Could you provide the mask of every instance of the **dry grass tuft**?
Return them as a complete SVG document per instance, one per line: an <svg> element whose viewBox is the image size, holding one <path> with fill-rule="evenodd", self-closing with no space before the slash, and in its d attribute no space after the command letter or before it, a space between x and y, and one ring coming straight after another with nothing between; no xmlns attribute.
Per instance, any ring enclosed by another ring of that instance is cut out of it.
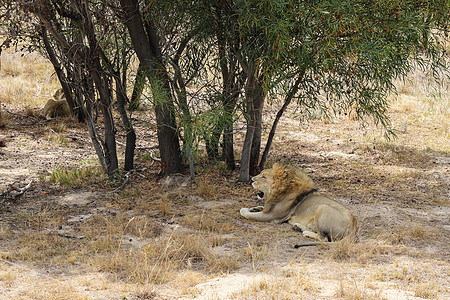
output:
<svg viewBox="0 0 450 300"><path fill-rule="evenodd" d="M37 116L38 114L34 109L30 107L26 107L25 110L25 115L28 116Z"/></svg>
<svg viewBox="0 0 450 300"><path fill-rule="evenodd" d="M302 272L296 272L287 276L266 277L256 281L248 287L230 295L230 299L301 299L305 297L308 298L310 292L319 292L319 287Z"/></svg>
<svg viewBox="0 0 450 300"><path fill-rule="evenodd" d="M49 126L52 131L54 131L58 133L63 133L67 132L67 126L66 124L62 122L57 122L59 123L54 123Z"/></svg>
<svg viewBox="0 0 450 300"><path fill-rule="evenodd" d="M55 265L59 261L60 263L62 257L69 254L70 248L70 241L64 238L58 236L54 233L47 231L43 231L39 232L25 232L21 233L18 242L23 246L15 252L10 254L10 258L17 259L21 261L44 261L48 262L52 260Z"/></svg>
<svg viewBox="0 0 450 300"><path fill-rule="evenodd" d="M60 185L73 187L80 186L88 185L89 184L103 182L108 178L100 167L83 167L85 168L73 169L66 169L58 168L52 171L49 180L54 183L59 183ZM60 135L55 136L55 141L61 143L58 137L62 136Z"/></svg>
<svg viewBox="0 0 450 300"><path fill-rule="evenodd" d="M159 208L161 212L162 215L165 216L169 214L172 206L172 204L167 195L166 193L166 195L162 195L159 201Z"/></svg>
<svg viewBox="0 0 450 300"><path fill-rule="evenodd" d="M6 115L2 110L1 103L0 104L0 128L3 128L7 126L9 122L9 121Z"/></svg>
<svg viewBox="0 0 450 300"><path fill-rule="evenodd" d="M0 89L2 92L0 95L0 102L8 104L13 104L23 106L30 105L36 107L43 107L45 100L53 94L54 90L60 88L56 76L53 76L54 70L52 66L47 60L37 53L15 52L10 48L2 52L2 67L0 71Z"/></svg>
<svg viewBox="0 0 450 300"><path fill-rule="evenodd" d="M229 233L233 230L234 226L231 222L227 221L228 222L218 222L217 217L203 211L201 214L194 214L186 215L182 220L182 224L190 228L191 228L208 232L214 232L222 234L223 233Z"/></svg>
<svg viewBox="0 0 450 300"><path fill-rule="evenodd" d="M360 282L356 281L353 281L349 283L341 280L339 286L339 288L335 295L341 299L352 300L378 300L387 299L382 296L381 291L372 291L368 289L364 280Z"/></svg>
<svg viewBox="0 0 450 300"><path fill-rule="evenodd" d="M98 255L92 260L92 264L99 270L113 273L122 278L131 282L147 283L160 283L167 282L174 279L179 269L189 269L204 268L210 272L217 273L226 272L236 269L239 265L235 259L228 257L220 257L213 253L210 241L203 236L199 235L180 233L174 231L170 236L152 240L143 247L136 249L132 248L128 250L122 248L119 242L117 248L110 253L105 253Z"/></svg>
<svg viewBox="0 0 450 300"><path fill-rule="evenodd" d="M0 224L0 241L5 240L7 240L13 237L14 237L14 232L10 227L8 224L3 224L3 219L2 222Z"/></svg>
<svg viewBox="0 0 450 300"><path fill-rule="evenodd" d="M199 284L208 278L203 273L193 270L185 270L180 272L176 276L174 282L177 288L180 292L180 293L184 295L189 294L193 297L195 297L198 293L198 291L194 288L193 287Z"/></svg>
<svg viewBox="0 0 450 300"><path fill-rule="evenodd" d="M69 145L69 141L64 134L60 133L49 133L51 134L47 135L46 140L50 142L52 145L59 146L68 147Z"/></svg>
<svg viewBox="0 0 450 300"><path fill-rule="evenodd" d="M387 232L381 233L377 238L384 241L390 245L403 245L408 244L412 242L431 242L436 240L440 238L440 233L438 228L429 227L425 228L422 226L416 224L412 225L396 226L391 232Z"/></svg>
<svg viewBox="0 0 450 300"><path fill-rule="evenodd" d="M414 295L416 297L418 297L426 299L436 299L437 297L438 291L438 287L436 287L434 283L424 283L422 284L416 284L413 289Z"/></svg>
<svg viewBox="0 0 450 300"><path fill-rule="evenodd" d="M219 193L218 190L218 186L210 181L208 180L196 180L196 190L199 196L203 197L204 198L212 199L216 198Z"/></svg>
<svg viewBox="0 0 450 300"><path fill-rule="evenodd" d="M375 240L369 240L361 242L355 243L348 240L344 239L333 244L321 246L322 247L327 247L326 256L336 261L351 261L356 262L362 264L366 264L380 257L380 255L385 254L389 251L386 246Z"/></svg>
<svg viewBox="0 0 450 300"><path fill-rule="evenodd" d="M269 250L268 250L266 245L262 245L256 244L253 242L251 243L247 242L247 246L248 245L245 249L245 255L246 259L251 261L253 271L259 270L261 266L260 262L262 261L270 255Z"/></svg>

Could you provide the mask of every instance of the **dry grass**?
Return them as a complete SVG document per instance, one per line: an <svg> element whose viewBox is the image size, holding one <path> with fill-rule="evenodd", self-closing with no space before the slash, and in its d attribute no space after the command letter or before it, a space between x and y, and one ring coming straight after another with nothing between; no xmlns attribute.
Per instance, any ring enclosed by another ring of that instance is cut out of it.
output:
<svg viewBox="0 0 450 300"><path fill-rule="evenodd" d="M308 295L319 291L320 289L317 284L310 279L307 273L302 270L294 270L290 269L285 271L281 274L277 274L276 276L266 276L260 279L256 279L247 287L243 286L240 291L233 293L228 297L231 299L301 299Z"/></svg>
<svg viewBox="0 0 450 300"><path fill-rule="evenodd" d="M8 120L4 113L2 114L0 114L0 128L3 128L7 126L8 122Z"/></svg>
<svg viewBox="0 0 450 300"><path fill-rule="evenodd" d="M341 299L352 300L383 300L387 298L383 297L381 291L374 291L369 289L366 285L366 281L358 281L344 282L344 280L339 281L339 288L335 295Z"/></svg>
<svg viewBox="0 0 450 300"><path fill-rule="evenodd" d="M375 261L381 257L379 256L389 253L387 247L381 243L375 240L369 240L361 242L355 243L345 240L343 240L329 246L327 245L321 247L326 247L327 254L326 256L335 261L356 262L360 264L367 264Z"/></svg>
<svg viewBox="0 0 450 300"><path fill-rule="evenodd" d="M436 299L438 296L438 292L439 288L433 283L426 283L424 284L420 283L415 285L413 289L414 293L414 296L426 299Z"/></svg>
<svg viewBox="0 0 450 300"><path fill-rule="evenodd" d="M93 294L88 294L46 278L42 284L36 284L37 278L0 263L0 298L2 289L13 291L12 298L51 299L82 299L101 298L96 292L104 291L117 292L110 299L194 298L261 299L333 298L348 299L399 299L403 297L448 298L448 261L444 255L446 236L441 214L446 214L446 209L431 215L432 209L449 206L443 191L446 186L445 165L431 163L435 156L448 157L450 149L448 126L449 112L449 90L431 90L423 84L428 79L417 73L410 80L399 84L399 96L392 101L391 115L394 125L399 131L396 139L389 141L383 140L380 128L371 127L360 129L356 123L343 118L326 126L319 120L302 123L302 130L295 124L283 124L274 144L273 161L281 160L300 165L321 183L319 188L343 198L356 213L361 229L359 243L342 241L332 245L295 250L291 247L302 238L283 224L279 225L242 220L238 215L239 207L257 204L252 187L232 182L237 175L226 170L223 163L209 164L204 160L199 163L197 178L194 183L163 186L153 174L158 171L145 154L137 164L143 170L121 193L113 194L111 188L103 185L106 179L96 162L81 162L77 169L57 168L51 171L50 181L59 185L44 186L42 195L38 187L30 196L1 207L0 232L0 257L56 277ZM0 102L29 114L35 114L58 87L51 67L39 56L3 52L0 76ZM67 191L74 191L94 185L101 195L92 205L68 207L58 205L54 198ZM67 148L66 134L71 121L50 122L42 130L43 142L54 148ZM235 282L238 287L225 285L221 288L225 294L207 294L208 289L234 275L253 278L249 283ZM357 154L359 160L326 157L331 150ZM87 236L82 240L67 239L56 234L61 226L72 234ZM92 214L90 218L77 222L67 222L70 218L81 214ZM372 212L372 223L366 223L366 207ZM415 213L430 214L430 218L416 218ZM2 113L3 121L9 123L8 114ZM385 214L396 215L389 219Z"/></svg>
<svg viewBox="0 0 450 300"><path fill-rule="evenodd" d="M59 87L56 76L53 76L53 67L43 57L36 53L15 52L11 50L6 50L2 52L2 66L0 72L0 89L3 93L0 93L0 103L13 104L22 107L28 107L28 111L32 107L43 107L47 98L51 98L52 93Z"/></svg>
<svg viewBox="0 0 450 300"><path fill-rule="evenodd" d="M180 233L174 231L171 235L152 240L147 244L137 249L131 248L127 250L122 248L121 242L117 240L116 247L111 253L103 253L93 258L91 263L99 270L113 273L122 278L131 282L138 282L143 284L168 282L175 279L178 270L182 269L201 268L207 268L208 272L219 273L226 272L237 268L239 264L236 260L230 257L220 257L212 252L212 244L209 239L205 239L203 235Z"/></svg>
<svg viewBox="0 0 450 300"><path fill-rule="evenodd" d="M225 233L231 233L234 227L232 223L228 222L218 222L216 216L209 214L207 211L203 210L197 215L190 215L183 217L182 222L186 226L197 230L201 230L207 232L214 232L222 234Z"/></svg>
<svg viewBox="0 0 450 300"><path fill-rule="evenodd" d="M198 180L196 181L197 187L197 192L201 197L209 199L217 197L218 191L218 187L213 183L208 181L202 180Z"/></svg>
<svg viewBox="0 0 450 300"><path fill-rule="evenodd" d="M411 146L417 149L428 149L447 152L450 152L450 139L449 122L444 121L450 119L450 78L443 77L441 83L435 83L432 79L422 72L417 71L408 77L406 81L397 83L399 95L392 102L392 111L391 115L393 124L399 131L398 138L395 143L407 146ZM413 131L413 134L405 134L410 132ZM422 147L417 148L418 144Z"/></svg>

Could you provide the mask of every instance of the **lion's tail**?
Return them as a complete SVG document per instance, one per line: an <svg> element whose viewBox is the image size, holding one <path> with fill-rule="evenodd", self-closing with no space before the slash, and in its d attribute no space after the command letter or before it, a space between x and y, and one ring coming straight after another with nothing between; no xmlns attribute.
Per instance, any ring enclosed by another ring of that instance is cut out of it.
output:
<svg viewBox="0 0 450 300"><path fill-rule="evenodd" d="M334 244L334 242L322 242L316 241L318 242L311 242L305 243L294 245L295 250L296 249L302 247L314 246L323 245L327 245Z"/></svg>

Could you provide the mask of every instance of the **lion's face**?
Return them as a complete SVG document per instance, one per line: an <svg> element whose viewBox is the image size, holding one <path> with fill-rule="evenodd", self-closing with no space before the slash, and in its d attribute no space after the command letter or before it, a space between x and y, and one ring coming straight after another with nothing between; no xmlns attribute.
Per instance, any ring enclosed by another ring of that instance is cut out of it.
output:
<svg viewBox="0 0 450 300"><path fill-rule="evenodd" d="M264 196L268 194L273 183L273 170L271 169L267 169L262 171L259 175L253 177L252 180L252 185L255 189L259 191L257 194L258 198L262 199Z"/></svg>
<svg viewBox="0 0 450 300"><path fill-rule="evenodd" d="M281 201L286 194L300 194L308 191L314 189L314 184L311 179L298 168L288 167L281 164L275 163L271 169L265 169L258 175L252 178L253 184L252 182L253 187L259 191L257 194L258 198L262 199L263 197L266 201L273 202Z"/></svg>
<svg viewBox="0 0 450 300"><path fill-rule="evenodd" d="M55 100L60 100L64 97L64 93L62 88L59 89L55 92L53 96Z"/></svg>

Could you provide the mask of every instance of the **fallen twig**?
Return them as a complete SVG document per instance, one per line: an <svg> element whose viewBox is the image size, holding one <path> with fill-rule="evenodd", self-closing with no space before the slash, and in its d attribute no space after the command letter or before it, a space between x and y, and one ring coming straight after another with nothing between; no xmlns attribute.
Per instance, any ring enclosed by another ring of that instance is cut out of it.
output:
<svg viewBox="0 0 450 300"><path fill-rule="evenodd" d="M11 198L14 200L15 200L20 197L30 188L33 181L32 179L26 186L22 188L18 188L13 185L16 183L12 183L4 192L0 193L0 197L3 197L4 199L13 191L18 192L15 194L11 194ZM0 202L3 203L4 201Z"/></svg>
<svg viewBox="0 0 450 300"><path fill-rule="evenodd" d="M39 120L39 118L34 116L28 115L24 115L19 113L15 113L10 111L5 108L4 109L5 111L10 114L19 116L27 118L30 118L35 120Z"/></svg>
<svg viewBox="0 0 450 300"><path fill-rule="evenodd" d="M85 236L79 236L71 235L59 232L56 234L61 237L76 239L83 239L87 237Z"/></svg>
<svg viewBox="0 0 450 300"><path fill-rule="evenodd" d="M130 180L130 174L134 171L132 170L128 171L124 176L124 180L120 187L116 188L112 193L116 193L122 190L125 186Z"/></svg>
<svg viewBox="0 0 450 300"><path fill-rule="evenodd" d="M76 239L83 239L87 237L85 236L80 236L72 235L60 232L55 230L47 229L46 229L49 233L53 234L57 234L58 236L67 238Z"/></svg>
<svg viewBox="0 0 450 300"><path fill-rule="evenodd" d="M82 137L80 137L76 135L68 135L65 137L70 138L73 140L79 140L87 143L91 143L91 141Z"/></svg>
<svg viewBox="0 0 450 300"><path fill-rule="evenodd" d="M235 223L241 226L242 226L252 229L258 229L259 227L245 223L238 220L235 220Z"/></svg>

